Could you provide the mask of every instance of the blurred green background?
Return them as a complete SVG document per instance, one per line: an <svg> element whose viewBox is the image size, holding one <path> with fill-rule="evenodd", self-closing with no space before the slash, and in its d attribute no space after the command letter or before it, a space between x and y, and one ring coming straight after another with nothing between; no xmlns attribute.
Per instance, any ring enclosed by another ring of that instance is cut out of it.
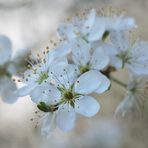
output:
<svg viewBox="0 0 148 148"><path fill-rule="evenodd" d="M11 105L5 104L0 99L0 148L77 148L147 148L148 144L147 140L148 136L148 112L145 108L145 114L143 119L139 121L128 122L124 120L116 122L113 116L116 106L118 105L125 95L125 90L116 84L113 84L112 89L104 95L96 96L102 107L100 112L94 117L90 119L78 116L76 125L72 132L64 133L57 129L48 139L40 136L39 128L34 128L36 123L30 121L30 118L35 117L34 111L36 106L31 101L29 97L20 98L15 104ZM114 9L125 10L127 16L131 16L135 18L139 27L135 34L135 35L140 35L143 40L148 40L148 0L53 0L0 0L0 34L5 34L12 40L14 52L14 56L23 49L40 50L45 48L49 43L50 39L56 38L56 29L60 23L65 21L67 17L69 17L80 11L84 10L86 8L99 8L112 6ZM127 82L127 70L122 70L114 74L114 75L125 82Z"/></svg>

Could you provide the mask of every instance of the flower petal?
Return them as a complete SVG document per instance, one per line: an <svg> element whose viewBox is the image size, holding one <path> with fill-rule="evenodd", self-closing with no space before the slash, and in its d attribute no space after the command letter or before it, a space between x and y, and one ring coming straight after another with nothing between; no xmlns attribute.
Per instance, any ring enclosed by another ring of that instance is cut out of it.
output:
<svg viewBox="0 0 148 148"><path fill-rule="evenodd" d="M104 69L109 63L109 58L104 52L100 46L99 48L97 48L94 52L92 56L91 64L94 69L99 70Z"/></svg>
<svg viewBox="0 0 148 148"><path fill-rule="evenodd" d="M80 98L76 100L75 107L76 112L78 112L78 113L87 117L91 117L95 115L100 109L100 105L93 97L87 96L83 96L85 97L80 97Z"/></svg>
<svg viewBox="0 0 148 148"><path fill-rule="evenodd" d="M11 104L17 101L18 97L16 93L15 93L17 89L15 83L9 78L5 76L1 76L3 77L0 77L0 96L4 102L9 103L7 104Z"/></svg>
<svg viewBox="0 0 148 148"><path fill-rule="evenodd" d="M138 75L147 75L148 73L148 51L147 53L148 47L148 43L146 42L136 42L132 48L131 53L131 55L132 59L130 59L130 63L127 65L129 69L133 72Z"/></svg>
<svg viewBox="0 0 148 148"><path fill-rule="evenodd" d="M125 51L129 48L129 42L128 37L125 31L112 31L110 35L110 39L116 49L118 49L118 51L122 51L120 50Z"/></svg>
<svg viewBox="0 0 148 148"><path fill-rule="evenodd" d="M89 32L88 36L88 40L91 42L92 41L96 41L102 39L102 37L105 31L105 27L104 24L100 24L100 22L95 22L95 25L91 28L93 29Z"/></svg>
<svg viewBox="0 0 148 148"><path fill-rule="evenodd" d="M59 28L58 27L58 32L61 37L64 38L68 39L69 40L74 40L72 39L76 38L76 36L75 32L76 28L71 24L61 24Z"/></svg>
<svg viewBox="0 0 148 148"><path fill-rule="evenodd" d="M100 85L102 81L102 76L100 76L99 72L94 70L90 70L92 71L89 71L81 75L77 80L74 87L75 87L75 92L82 94L89 94L95 91Z"/></svg>
<svg viewBox="0 0 148 148"><path fill-rule="evenodd" d="M137 28L137 25L134 19L130 17L124 17L124 19L122 15L118 20L115 25L115 28L118 30L128 30L133 28Z"/></svg>
<svg viewBox="0 0 148 148"><path fill-rule="evenodd" d="M2 65L6 63L7 61L11 60L12 49L12 45L10 40L7 36L1 35L0 36L0 65Z"/></svg>
<svg viewBox="0 0 148 148"><path fill-rule="evenodd" d="M121 68L122 66L122 60L120 59L116 56L118 53L118 49L117 49L111 45L109 44L103 44L102 47L103 45L103 49L105 53L109 56L110 64L111 65L117 68Z"/></svg>
<svg viewBox="0 0 148 148"><path fill-rule="evenodd" d="M21 78L21 81L26 84L30 85L31 83L31 85L37 81L39 76L38 75L37 73L34 73L34 71L30 69L27 69L24 74L24 78ZM42 68L43 67L39 68L38 67L37 72L40 72Z"/></svg>
<svg viewBox="0 0 148 148"><path fill-rule="evenodd" d="M103 75L100 73L100 77L102 75L102 82L101 83L99 87L97 88L96 93L100 93L99 94L104 92L109 88L110 84L110 80L104 75Z"/></svg>
<svg viewBox="0 0 148 148"><path fill-rule="evenodd" d="M55 113L49 113L45 114L45 116L43 118L41 130L41 134L45 136L49 135L51 133L49 132L53 132L51 131L56 128L55 115Z"/></svg>
<svg viewBox="0 0 148 148"><path fill-rule="evenodd" d="M72 129L74 127L76 116L75 110L70 106L67 104L63 105L63 106L59 108L56 119L56 123L59 128L64 131L68 131Z"/></svg>
<svg viewBox="0 0 148 148"><path fill-rule="evenodd" d="M89 13L86 20L85 20L82 30L83 34L87 34L92 28L93 24L94 25L96 17L96 12L93 8Z"/></svg>
<svg viewBox="0 0 148 148"><path fill-rule="evenodd" d="M143 103L141 107L141 105L136 97L136 96L130 93L131 94L129 94L126 96L125 97L120 103L117 107L115 111L115 117L117 118L121 117L120 118L124 117L125 119L125 117L130 118L134 118L135 120L135 118L139 119L139 116L140 118L142 114L141 110L143 105Z"/></svg>
<svg viewBox="0 0 148 148"><path fill-rule="evenodd" d="M55 87L45 83L45 84L37 86L37 87L30 92L30 96L33 102L36 102L34 103L39 104L41 102L45 102L47 104L57 104L55 103L59 102L60 98L61 98L61 94L57 88Z"/></svg>
<svg viewBox="0 0 148 148"><path fill-rule="evenodd" d="M24 86L24 87L18 89L16 93L19 97L22 97L30 94L30 93L37 85L32 83L32 84Z"/></svg>
<svg viewBox="0 0 148 148"><path fill-rule="evenodd" d="M60 68L60 66L56 68L56 67L55 65L55 70L50 74L56 86L63 86L67 88L69 88L74 82L77 76L77 72L74 70L76 70L76 66L73 64L69 64L65 66L61 66Z"/></svg>
<svg viewBox="0 0 148 148"><path fill-rule="evenodd" d="M62 58L58 58L53 61L52 62L49 68L49 76L51 72L56 73L58 73L58 71L63 70L65 66L66 67L68 64L68 62L66 57L60 57Z"/></svg>
<svg viewBox="0 0 148 148"><path fill-rule="evenodd" d="M78 65L83 65L87 64L90 59L90 54L89 52L91 47L89 43L87 43L83 40L82 39L78 39L72 42L71 43L72 53L73 61Z"/></svg>
<svg viewBox="0 0 148 148"><path fill-rule="evenodd" d="M52 51L54 51L54 56L55 58L60 57L62 57L70 53L71 50L69 44L65 42L61 42L63 43L60 43L60 45Z"/></svg>

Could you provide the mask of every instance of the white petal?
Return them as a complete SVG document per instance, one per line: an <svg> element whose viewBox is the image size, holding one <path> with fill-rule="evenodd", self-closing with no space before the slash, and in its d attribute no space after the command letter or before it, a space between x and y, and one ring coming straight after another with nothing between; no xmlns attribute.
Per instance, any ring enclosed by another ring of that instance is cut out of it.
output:
<svg viewBox="0 0 148 148"><path fill-rule="evenodd" d="M51 62L49 69L49 76L51 72L56 73L58 73L58 71L63 70L66 65L67 67L68 63L68 62L66 57L60 57L62 58L58 58Z"/></svg>
<svg viewBox="0 0 148 148"><path fill-rule="evenodd" d="M137 62L133 63L127 65L130 71L135 74L138 75L148 75L148 64L146 65L145 66L143 62L138 62L136 63Z"/></svg>
<svg viewBox="0 0 148 148"><path fill-rule="evenodd" d="M32 90L38 85L35 84L29 84L31 85L27 85L23 87L18 89L16 93L17 95L21 97L24 96L29 95Z"/></svg>
<svg viewBox="0 0 148 148"><path fill-rule="evenodd" d="M18 97L15 93L15 92L17 89L15 83L9 78L5 76L1 76L3 77L0 77L0 95L3 101L9 104L11 104L15 102L16 102L16 101Z"/></svg>
<svg viewBox="0 0 148 148"><path fill-rule="evenodd" d="M117 22L115 26L116 29L119 30L128 30L134 28L138 27L137 26L137 25L134 19L130 17L123 18L121 17L122 18L118 21Z"/></svg>
<svg viewBox="0 0 148 148"><path fill-rule="evenodd" d="M140 118L142 114L140 113L142 113L143 103L141 107L141 105L139 99L138 101L139 97L138 96L138 100L133 94L128 94L123 100L117 107L115 111L115 115L117 118L120 117L136 118L139 119L139 116Z"/></svg>
<svg viewBox="0 0 148 148"><path fill-rule="evenodd" d="M62 67L61 65L61 67L57 67L53 73L51 73L51 76L53 80L54 81L56 86L59 85L59 86L63 85L67 88L71 87L69 86L73 84L76 79L77 75L77 72L74 70L76 70L76 66L72 64L68 64L68 65Z"/></svg>
<svg viewBox="0 0 148 148"><path fill-rule="evenodd" d="M51 133L49 132L53 132L51 131L56 128L55 115L55 113L46 113L44 117L43 118L41 130L41 134L45 136L49 135Z"/></svg>
<svg viewBox="0 0 148 148"><path fill-rule="evenodd" d="M103 50L109 57L112 56L116 56L114 55L118 54L118 50L111 44L105 43L101 43L101 45L103 49Z"/></svg>
<svg viewBox="0 0 148 148"><path fill-rule="evenodd" d="M68 131L72 129L74 127L76 116L76 114L73 108L70 106L66 104L67 105L63 105L65 106L59 108L56 119L56 123L59 128L64 131Z"/></svg>
<svg viewBox="0 0 148 148"><path fill-rule="evenodd" d="M6 62L11 60L12 49L12 45L10 40L7 36L1 35L0 36L0 65L2 65L6 63Z"/></svg>
<svg viewBox="0 0 148 148"><path fill-rule="evenodd" d="M109 58L104 52L101 47L99 48L97 48L94 52L92 56L91 64L94 69L99 70L104 69L109 63Z"/></svg>
<svg viewBox="0 0 148 148"><path fill-rule="evenodd" d="M81 75L77 80L74 87L75 87L75 92L82 94L89 94L93 92L99 87L101 82L102 82L102 76L101 78L99 74L98 74L99 72L94 70L90 70L92 71L89 71Z"/></svg>
<svg viewBox="0 0 148 148"><path fill-rule="evenodd" d="M9 91L5 92L6 93L1 95L3 101L9 104L15 103L17 101L18 97L15 93L16 92L9 90L11 91L7 92Z"/></svg>
<svg viewBox="0 0 148 148"><path fill-rule="evenodd" d="M24 74L24 78L21 79L22 82L26 84L31 84L31 85L37 81L39 76L37 75L39 74L33 74L35 73L31 70L30 69L26 70ZM40 68L36 70L38 70L38 72L40 72ZM27 78L27 82L26 80Z"/></svg>
<svg viewBox="0 0 148 148"><path fill-rule="evenodd" d="M50 50L46 55L45 53L45 59L46 63L45 63L47 67L49 66L54 59L55 50L54 52L54 50Z"/></svg>
<svg viewBox="0 0 148 148"><path fill-rule="evenodd" d="M126 32L124 31L113 31L110 33L110 37L112 44L113 42L114 47L118 49L120 52L120 50L125 51L129 48L129 40Z"/></svg>
<svg viewBox="0 0 148 148"><path fill-rule="evenodd" d="M128 65L129 69L133 72L138 75L144 75L146 74L147 76L148 72L148 51L147 53L148 47L148 43L146 42L136 42L132 48L131 51L131 55L132 59L131 59L129 64Z"/></svg>
<svg viewBox="0 0 148 148"><path fill-rule="evenodd" d="M96 16L96 12L93 8L88 15L86 20L83 26L82 30L83 34L87 34L92 28L95 22Z"/></svg>
<svg viewBox="0 0 148 148"><path fill-rule="evenodd" d="M47 104L54 104L58 103L61 98L61 94L57 88L48 84L45 83L45 84L37 86L34 90L33 88L33 91L30 92L30 96L33 102L36 102L34 103L39 104L41 102L45 102Z"/></svg>
<svg viewBox="0 0 148 148"><path fill-rule="evenodd" d="M58 32L60 36L69 40L74 40L72 39L76 38L76 33L75 35L76 28L71 24L61 24L59 28L58 27Z"/></svg>
<svg viewBox="0 0 148 148"><path fill-rule="evenodd" d="M90 44L85 42L85 41L81 39L77 39L79 40L76 40L72 42L71 41L72 55L74 62L78 65L83 65L87 64L90 59L90 53L89 53L91 46Z"/></svg>
<svg viewBox="0 0 148 148"><path fill-rule="evenodd" d="M109 56L110 64L111 65L117 68L121 68L122 67L122 63L121 59L120 59L116 56L118 53L119 52L116 48L109 44L103 44L102 47L103 45L103 49L105 53Z"/></svg>
<svg viewBox="0 0 148 148"><path fill-rule="evenodd" d="M70 53L71 50L69 44L65 42L63 43L64 42L60 43L60 45L56 48L54 50L54 56L55 58L60 57L66 56L66 55Z"/></svg>
<svg viewBox="0 0 148 148"><path fill-rule="evenodd" d="M68 64L66 57L63 56L66 56L70 51L70 49L68 44L66 43L61 43L58 47L50 51L49 51L47 55L45 55L45 60L47 62L43 64L45 65L42 65L42 67L46 67L41 71L48 71L55 66L59 65L61 66L63 64Z"/></svg>
<svg viewBox="0 0 148 148"><path fill-rule="evenodd" d="M109 88L110 84L110 80L104 75L103 75L100 73L102 76L102 80L100 85L97 89L96 92L99 93L99 94L104 92Z"/></svg>
<svg viewBox="0 0 148 148"><path fill-rule="evenodd" d="M78 113L87 117L91 117L95 115L100 109L100 105L93 97L87 96L83 96L85 97L80 97L77 101L76 99L75 108L76 112L78 112Z"/></svg>
<svg viewBox="0 0 148 148"><path fill-rule="evenodd" d="M12 75L16 74L17 73L17 69L16 65L12 62L8 64L6 68L7 72L11 74Z"/></svg>
<svg viewBox="0 0 148 148"><path fill-rule="evenodd" d="M97 22L95 22L95 25L91 28L93 29L89 32L88 36L88 40L91 42L92 41L96 41L102 39L102 37L105 31L105 26L104 25Z"/></svg>

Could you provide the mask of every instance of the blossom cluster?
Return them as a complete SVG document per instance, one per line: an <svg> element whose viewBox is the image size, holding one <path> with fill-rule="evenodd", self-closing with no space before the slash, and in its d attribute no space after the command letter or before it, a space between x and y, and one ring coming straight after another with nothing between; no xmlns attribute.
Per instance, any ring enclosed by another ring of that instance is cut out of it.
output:
<svg viewBox="0 0 148 148"><path fill-rule="evenodd" d="M17 90L16 95L20 97L29 95L38 108L43 113L42 122L42 126L41 130L43 134L49 134L53 129L57 127L64 131L69 131L74 127L77 113L87 117L93 117L100 109L100 104L92 95L92 93L102 94L110 89L111 85L111 80L115 80L110 77L110 72L116 71L123 68L127 68L131 79L126 87L127 91L127 96L117 108L115 114L121 114L123 116L130 110L136 106L138 109L146 98L145 89L147 89L148 82L144 81L142 84L139 78L148 75L148 43L143 41L137 40L131 43L129 33L132 29L138 28L133 18L115 14L107 15L99 15L96 10L92 9L87 11L80 16L75 16L69 21L60 25L57 31L60 42L52 49L46 48L42 56L38 55L38 60L34 63L30 62L27 69L19 80L25 85ZM141 91L139 94L139 87Z"/></svg>

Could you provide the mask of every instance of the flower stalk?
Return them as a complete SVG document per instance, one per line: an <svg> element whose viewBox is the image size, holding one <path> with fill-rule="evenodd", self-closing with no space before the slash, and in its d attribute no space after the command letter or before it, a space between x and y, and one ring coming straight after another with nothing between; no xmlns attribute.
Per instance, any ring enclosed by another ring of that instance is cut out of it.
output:
<svg viewBox="0 0 148 148"><path fill-rule="evenodd" d="M127 84L126 84L115 78L111 77L110 78L111 80L121 86L125 88L127 88Z"/></svg>

